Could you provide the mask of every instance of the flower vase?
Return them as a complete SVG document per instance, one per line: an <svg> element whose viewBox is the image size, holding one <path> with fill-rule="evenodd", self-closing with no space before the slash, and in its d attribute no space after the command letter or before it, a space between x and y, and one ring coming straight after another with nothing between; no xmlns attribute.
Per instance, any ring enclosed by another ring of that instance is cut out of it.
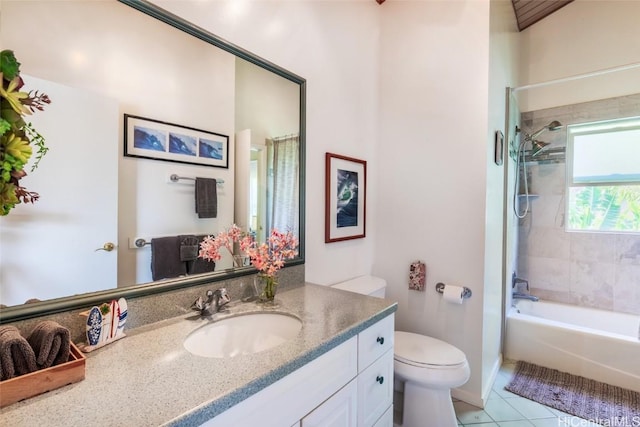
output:
<svg viewBox="0 0 640 427"><path fill-rule="evenodd" d="M259 293L259 301L267 305L274 305L278 282L277 276L273 275L259 274L256 277L257 284L256 288Z"/></svg>

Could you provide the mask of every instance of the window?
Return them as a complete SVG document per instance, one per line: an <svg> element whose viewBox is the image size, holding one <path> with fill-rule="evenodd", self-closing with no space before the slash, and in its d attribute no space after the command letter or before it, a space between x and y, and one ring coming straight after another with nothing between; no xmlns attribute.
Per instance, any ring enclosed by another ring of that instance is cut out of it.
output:
<svg viewBox="0 0 640 427"><path fill-rule="evenodd" d="M567 218L567 229L573 231L640 232L640 117L567 126Z"/></svg>

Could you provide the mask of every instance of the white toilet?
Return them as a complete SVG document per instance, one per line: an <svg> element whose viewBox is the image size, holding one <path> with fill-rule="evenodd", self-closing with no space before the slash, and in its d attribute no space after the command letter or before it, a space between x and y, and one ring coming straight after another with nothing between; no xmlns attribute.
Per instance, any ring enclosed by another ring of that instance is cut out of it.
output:
<svg viewBox="0 0 640 427"><path fill-rule="evenodd" d="M394 335L394 372L396 383L404 384L404 402L402 410L402 427L457 427L456 418L450 394L451 389L465 384L470 376L470 369L465 354L454 346L437 339L414 333L396 331ZM384 297L386 286L384 279L368 276L363 276L333 285L335 288L377 297Z"/></svg>

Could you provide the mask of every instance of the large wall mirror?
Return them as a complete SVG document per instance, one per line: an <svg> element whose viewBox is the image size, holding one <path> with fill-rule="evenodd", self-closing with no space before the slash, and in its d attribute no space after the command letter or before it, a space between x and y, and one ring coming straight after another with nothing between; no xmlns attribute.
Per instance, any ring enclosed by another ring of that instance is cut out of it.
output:
<svg viewBox="0 0 640 427"><path fill-rule="evenodd" d="M137 0L101 1L1 0L0 33L4 48L13 50L21 65L26 90L46 92L53 101L45 110L29 117L50 148L37 170L20 182L41 197L34 205L20 205L0 221L0 305L0 321L15 320L51 312L71 309L118 296L135 297L256 272L248 266L234 268L230 254L196 274L157 278L152 268L151 240L164 237L212 235L237 223L263 241L271 228L293 232L300 240L299 255L287 265L304 264L304 193L305 80L147 2ZM203 137L219 135L223 144L222 160L214 166L203 164L191 153L175 153L168 160L156 155L134 157L126 155L127 128L135 125L157 131L155 124L176 133L193 130ZM215 178L216 217L199 217L195 210L195 178ZM37 30L24 35L24 23ZM24 304L34 298L40 302Z"/></svg>

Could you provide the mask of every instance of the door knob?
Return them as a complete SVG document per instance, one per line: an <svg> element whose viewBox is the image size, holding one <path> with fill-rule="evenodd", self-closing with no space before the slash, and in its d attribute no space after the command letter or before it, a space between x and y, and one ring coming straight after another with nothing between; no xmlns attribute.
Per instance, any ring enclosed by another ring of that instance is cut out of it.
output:
<svg viewBox="0 0 640 427"><path fill-rule="evenodd" d="M103 250L109 252L113 251L115 248L115 244L111 242L108 242L104 244L103 247L97 249L94 251L99 251Z"/></svg>

